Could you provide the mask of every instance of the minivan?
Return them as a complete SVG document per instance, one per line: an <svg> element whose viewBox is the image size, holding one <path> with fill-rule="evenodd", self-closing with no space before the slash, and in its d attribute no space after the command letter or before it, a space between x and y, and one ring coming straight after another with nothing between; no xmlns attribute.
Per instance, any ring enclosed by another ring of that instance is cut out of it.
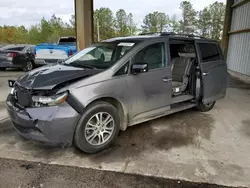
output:
<svg viewBox="0 0 250 188"><path fill-rule="evenodd" d="M227 67L219 43L215 41L197 36L185 34L165 33L150 33L134 36L108 39L90 46L78 52L74 55L59 63L50 64L33 70L16 80L9 80L11 91L6 101L7 110L12 123L16 130L23 136L28 139L40 141L53 145L68 146L74 143L82 151L88 153L98 152L110 146L118 136L119 131L125 131L128 127L177 112L195 107L203 112L211 110L214 106L216 101L224 97L226 93L227 75Z"/></svg>

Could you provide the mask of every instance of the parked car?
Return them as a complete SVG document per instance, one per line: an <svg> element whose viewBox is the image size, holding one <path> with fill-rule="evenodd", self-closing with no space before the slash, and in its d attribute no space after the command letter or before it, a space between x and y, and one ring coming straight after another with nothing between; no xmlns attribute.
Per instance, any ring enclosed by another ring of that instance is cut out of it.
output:
<svg viewBox="0 0 250 188"><path fill-rule="evenodd" d="M227 76L227 67L218 42L212 40L194 36L169 33L161 33L159 34L109 39L86 48L59 64L45 66L32 71L15 81L10 80L9 84L12 88L6 102L9 116L16 130L23 136L29 139L43 141L51 144L67 146L74 142L78 148L87 153L95 153L108 147L116 138L120 130L124 131L127 127L187 109L196 107L203 112L211 110L214 106L216 101L224 97L226 92Z"/></svg>
<svg viewBox="0 0 250 188"><path fill-rule="evenodd" d="M19 68L24 70L25 71L29 71L33 69L34 67L34 55L33 53L34 49L34 45L18 44L20 45L7 45L1 48L0 49L0 70L4 70L8 68Z"/></svg>
<svg viewBox="0 0 250 188"><path fill-rule="evenodd" d="M65 59L71 56L75 53L76 53L76 37L62 37L58 40L57 44L53 44L43 43L36 46L34 51L35 55L35 64L38 65L44 65L57 62Z"/></svg>

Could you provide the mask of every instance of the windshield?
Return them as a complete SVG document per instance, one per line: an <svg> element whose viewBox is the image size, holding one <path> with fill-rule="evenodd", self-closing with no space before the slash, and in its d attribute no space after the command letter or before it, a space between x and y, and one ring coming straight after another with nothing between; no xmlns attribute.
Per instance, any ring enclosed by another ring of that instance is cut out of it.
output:
<svg viewBox="0 0 250 188"><path fill-rule="evenodd" d="M85 68L106 69L110 67L126 53L135 45L135 43L127 42L119 42L121 43L113 42L107 42L105 43L99 43L84 49L81 51L72 56L64 62L63 63L63 64L73 66Z"/></svg>

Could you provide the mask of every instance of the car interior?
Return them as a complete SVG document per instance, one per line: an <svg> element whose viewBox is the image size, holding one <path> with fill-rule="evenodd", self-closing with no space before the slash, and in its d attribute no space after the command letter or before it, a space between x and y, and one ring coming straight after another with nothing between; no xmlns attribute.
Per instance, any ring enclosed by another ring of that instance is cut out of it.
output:
<svg viewBox="0 0 250 188"><path fill-rule="evenodd" d="M195 47L193 43L188 41L173 41L170 45L170 54L172 65L171 70L172 68L172 103L177 103L193 99L195 97L196 87L196 58Z"/></svg>

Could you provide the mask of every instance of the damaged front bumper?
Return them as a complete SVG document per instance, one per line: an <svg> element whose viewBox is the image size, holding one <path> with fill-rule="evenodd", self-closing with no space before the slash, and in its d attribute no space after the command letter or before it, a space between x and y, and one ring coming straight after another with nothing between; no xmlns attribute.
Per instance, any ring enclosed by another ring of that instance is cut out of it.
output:
<svg viewBox="0 0 250 188"><path fill-rule="evenodd" d="M12 123L15 129L24 137L31 140L35 140L47 143L53 145L68 146L72 144L73 140L74 133L75 127L80 117L78 113L66 102L63 103L57 106L42 107L36 108L21 108L16 102L13 95L9 94L9 95L6 101L7 110Z"/></svg>

